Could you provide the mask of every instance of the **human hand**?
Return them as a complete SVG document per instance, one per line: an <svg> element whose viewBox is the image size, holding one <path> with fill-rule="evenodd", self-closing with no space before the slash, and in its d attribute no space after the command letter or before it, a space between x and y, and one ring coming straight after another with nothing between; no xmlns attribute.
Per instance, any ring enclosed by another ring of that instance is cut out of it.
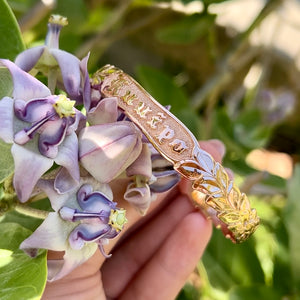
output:
<svg viewBox="0 0 300 300"><path fill-rule="evenodd" d="M167 193L161 194L151 207L148 214L141 218L136 211L122 200L120 205L126 209L129 222L117 239L112 240L104 249L113 256L106 260L98 250L93 257L64 278L47 284L44 294L43 299L78 300L101 299L174 299L182 287L202 255L211 236L211 223L202 214L195 210L189 198L190 188L190 182L183 180L179 185ZM200 143L202 149L210 153L216 160L220 162L224 153L224 146L219 141L214 140ZM119 183L112 187L116 199L121 199L124 191ZM49 252L48 259L54 259L63 256L60 252Z"/></svg>

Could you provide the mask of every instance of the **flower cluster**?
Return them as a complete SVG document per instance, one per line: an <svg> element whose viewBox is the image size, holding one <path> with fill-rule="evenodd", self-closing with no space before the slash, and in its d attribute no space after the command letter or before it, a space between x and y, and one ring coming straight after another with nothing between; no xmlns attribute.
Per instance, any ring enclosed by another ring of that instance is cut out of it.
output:
<svg viewBox="0 0 300 300"><path fill-rule="evenodd" d="M48 280L55 280L61 278L90 257L99 247L105 257L103 245L120 233L126 223L125 210L117 206L109 183L121 178L127 180L127 188L123 198L136 208L141 214L145 214L151 202L155 199L157 194L172 188L181 179L172 167L151 145L144 135L124 114L118 107L116 98L103 98L99 89L91 86L87 66L88 56L81 61L73 55L59 49L59 36L61 28L67 23L66 19L59 16L52 16L49 21L45 45L29 49L21 53L14 62L0 58L0 66L9 69L13 86L12 93L0 99L0 138L6 143L11 144L11 151L14 161L13 188L20 202L25 203L31 202L38 193L46 194L54 211L48 213L44 221L29 238L23 241L20 247L30 255L35 256L38 248L65 252L64 261L48 261ZM47 86L36 78L37 73L47 77L48 82Z"/></svg>

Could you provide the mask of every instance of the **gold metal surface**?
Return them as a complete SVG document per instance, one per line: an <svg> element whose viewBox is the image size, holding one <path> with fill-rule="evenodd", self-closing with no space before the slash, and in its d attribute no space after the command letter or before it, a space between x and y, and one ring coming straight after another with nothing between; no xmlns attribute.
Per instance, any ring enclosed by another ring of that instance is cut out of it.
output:
<svg viewBox="0 0 300 300"><path fill-rule="evenodd" d="M92 85L99 88L103 97L116 97L118 100L118 105L124 112L141 130L157 150L168 160L174 165L174 169L184 177L192 181L194 192L191 194L195 205L203 209L206 213L214 218L218 218L219 223L223 230L224 234L235 242L239 243L244 241L254 232L258 225L259 221L255 209L251 209L249 201L246 195L241 193L228 176L222 165L214 160L211 155L200 148L196 139L183 123L159 103L132 78L121 70L111 65L106 65L95 73L92 80Z"/></svg>

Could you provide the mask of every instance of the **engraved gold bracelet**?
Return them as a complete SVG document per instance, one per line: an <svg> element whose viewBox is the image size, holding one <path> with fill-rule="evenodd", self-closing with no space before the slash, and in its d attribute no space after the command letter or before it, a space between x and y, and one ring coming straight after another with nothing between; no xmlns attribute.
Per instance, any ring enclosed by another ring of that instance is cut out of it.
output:
<svg viewBox="0 0 300 300"><path fill-rule="evenodd" d="M100 86L100 92L105 97L116 97L118 100L118 105L124 112L141 130L153 145L161 154L164 157L173 164L175 170L183 176L193 182L192 186L193 188L192 197L196 206L202 208L207 215L218 219L218 223L226 237L231 238L232 241L238 243L245 241L255 230L260 222L255 209L251 209L249 201L246 195L240 192L233 182L231 181L222 165L214 160L211 155L199 147L198 141L182 122L160 104L132 78L121 70L111 65L106 65L95 73L92 79L92 84Z"/></svg>

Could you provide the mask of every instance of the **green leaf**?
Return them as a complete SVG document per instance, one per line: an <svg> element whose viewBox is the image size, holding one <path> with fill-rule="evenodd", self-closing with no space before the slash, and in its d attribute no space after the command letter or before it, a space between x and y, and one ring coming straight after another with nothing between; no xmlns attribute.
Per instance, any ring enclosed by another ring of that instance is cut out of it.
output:
<svg viewBox="0 0 300 300"><path fill-rule="evenodd" d="M268 125L264 125L262 119L262 115L259 110L253 109L254 110L245 111L239 114L238 118L235 120L234 127L234 131L235 137L241 144L250 149L260 148L265 146L269 139L271 135L272 130Z"/></svg>
<svg viewBox="0 0 300 300"><path fill-rule="evenodd" d="M187 44L192 43L196 41L201 37L205 35L214 22L214 17L209 15L202 16L198 14L193 14L195 15L186 16L182 19L158 30L156 35L158 40L165 43L172 44Z"/></svg>
<svg viewBox="0 0 300 300"><path fill-rule="evenodd" d="M199 291L196 288L196 287L189 283L186 283L184 287L183 287L181 291L176 298L176 300L190 300L199 299L200 295Z"/></svg>
<svg viewBox="0 0 300 300"><path fill-rule="evenodd" d="M187 107L188 103L188 99L186 95L182 89L176 85L170 76L166 74L161 71L148 66L139 66L137 69L137 74L139 81L144 88L158 101L164 106L171 105L171 111L175 114L179 112L183 109Z"/></svg>
<svg viewBox="0 0 300 300"><path fill-rule="evenodd" d="M0 222L13 223L17 223L27 229L31 231L34 231L43 221L44 220L24 215L13 210L14 211L7 212L2 218ZM48 211L53 211L49 200L50 199L46 198L44 199L40 199L42 200L32 202L29 206L38 209Z"/></svg>
<svg viewBox="0 0 300 300"><path fill-rule="evenodd" d="M234 122L228 115L224 108L220 108L215 111L212 115L213 121L212 120L213 128L213 136L220 139L226 145L227 153L231 153L234 154L234 160L241 160L244 164L245 157L248 151L246 151L245 147L239 143L239 141L235 139L234 130Z"/></svg>
<svg viewBox="0 0 300 300"><path fill-rule="evenodd" d="M86 21L87 16L88 12L87 7L85 1L81 0L65 0L63 1L57 1L57 6L56 4L55 12L56 14L60 14L67 17L69 25L67 25L71 27L73 26L79 29L82 27L84 21ZM68 31L68 27L67 26L64 30L64 31Z"/></svg>
<svg viewBox="0 0 300 300"><path fill-rule="evenodd" d="M247 285L255 283L260 284L264 284L264 274L257 256L253 238L241 244L234 244L230 241L225 239L223 235L219 230L215 230L213 236L203 257L203 262L207 272L211 285L217 289L228 290L234 285Z"/></svg>
<svg viewBox="0 0 300 300"><path fill-rule="evenodd" d="M300 203L299 199L300 189L300 164L297 164L294 170L294 174L292 178L288 184L288 199L287 204L285 210L284 221L286 225L289 236L289 243L292 271L294 276L295 284L300 287L300 242L299 244L300 238L300 217L299 219L300 213Z"/></svg>
<svg viewBox="0 0 300 300"><path fill-rule="evenodd" d="M22 39L20 30L14 14L5 0L0 0L0 10L1 14L0 23L0 45L1 43L0 52L0 58L6 58L12 60L14 60L17 55L25 49L25 47Z"/></svg>
<svg viewBox="0 0 300 300"><path fill-rule="evenodd" d="M269 125L263 124L261 112L255 109L241 112L235 120L229 117L225 109L221 108L216 111L213 115L214 120L213 124L214 126L214 132L218 138L224 141L229 151L234 151L238 157L244 159L246 154L251 150L257 148L263 147L268 141L272 133L272 129Z"/></svg>
<svg viewBox="0 0 300 300"><path fill-rule="evenodd" d="M294 287L294 283L292 279L293 277L292 266L289 247L289 235L284 223L283 222L283 218L281 217L278 222L274 232L276 236L276 244L274 262L273 281L273 285L277 287L282 293L288 295L293 291Z"/></svg>
<svg viewBox="0 0 300 300"><path fill-rule="evenodd" d="M282 299L282 295L279 295L273 288L261 285L252 285L254 286L240 287L234 287L230 292L229 296L229 300L248 300L267 299L278 300Z"/></svg>
<svg viewBox="0 0 300 300"><path fill-rule="evenodd" d="M11 9L14 13L17 19L26 13L34 4L35 0L7 0L7 2Z"/></svg>
<svg viewBox="0 0 300 300"><path fill-rule="evenodd" d="M13 173L14 169L14 163L13 158L11 154L11 144L9 144L5 143L1 138L0 141L0 154L1 152L0 159L0 183L2 182ZM3 97L11 95L13 89L13 85L10 73L7 68L4 68L0 67L0 99L4 98Z"/></svg>
<svg viewBox="0 0 300 300"><path fill-rule="evenodd" d="M87 7L85 1L81 0L66 0L62 1L57 1L56 7L54 11L55 14L59 14L68 18L68 26L64 27L61 32L60 41L60 49L73 53L82 43L82 36L81 32L83 31L88 18L88 12Z"/></svg>
<svg viewBox="0 0 300 300"><path fill-rule="evenodd" d="M46 251L40 251L36 258L31 258L21 250L19 248L20 243L32 233L30 231L15 223L1 223L0 226L0 300L12 300L19 299L17 300L40 299L45 286L47 276L46 255Z"/></svg>
<svg viewBox="0 0 300 300"><path fill-rule="evenodd" d="M0 99L1 99L6 96L10 96L12 94L13 88L13 84L12 80L11 75L7 68L0 67Z"/></svg>
<svg viewBox="0 0 300 300"><path fill-rule="evenodd" d="M200 122L199 117L197 114L197 112L190 107L187 107L183 109L176 113L176 115L180 121L186 125L196 137L196 138L200 138L199 129L200 131Z"/></svg>
<svg viewBox="0 0 300 300"><path fill-rule="evenodd" d="M0 138L0 154L1 152L0 159L0 183L2 182L14 172L14 163L13 158L11 154L11 144L8 144L3 141Z"/></svg>

